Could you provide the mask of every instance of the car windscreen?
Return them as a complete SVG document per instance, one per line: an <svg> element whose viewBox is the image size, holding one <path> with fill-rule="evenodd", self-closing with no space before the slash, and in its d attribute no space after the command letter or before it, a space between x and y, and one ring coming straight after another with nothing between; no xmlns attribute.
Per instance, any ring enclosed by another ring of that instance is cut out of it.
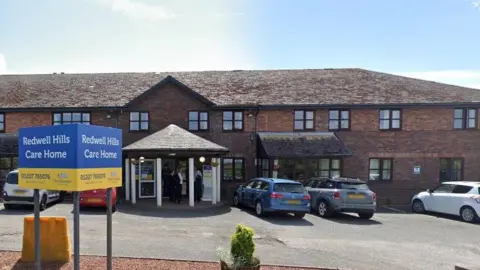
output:
<svg viewBox="0 0 480 270"><path fill-rule="evenodd" d="M16 185L18 184L18 174L16 173L9 173L7 176L6 183Z"/></svg>
<svg viewBox="0 0 480 270"><path fill-rule="evenodd" d="M362 190L369 190L368 186L364 183L360 183L344 182L340 182L338 183L339 189Z"/></svg>
<svg viewBox="0 0 480 270"><path fill-rule="evenodd" d="M274 192L293 193L305 193L306 191L303 186L304 185L293 183L275 183L273 189Z"/></svg>

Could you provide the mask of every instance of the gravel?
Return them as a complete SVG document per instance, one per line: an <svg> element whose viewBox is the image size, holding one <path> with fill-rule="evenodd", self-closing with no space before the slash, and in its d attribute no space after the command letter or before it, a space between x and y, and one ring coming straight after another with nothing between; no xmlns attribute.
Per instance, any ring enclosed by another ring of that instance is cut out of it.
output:
<svg viewBox="0 0 480 270"><path fill-rule="evenodd" d="M179 261L171 260L149 259L125 258L113 258L113 269L118 270L130 270L139 269L143 270L154 269L163 269L188 270L192 269L199 270L203 270L220 269L220 264L218 263L194 261ZM11 270L9 269L21 270L34 269L33 264L31 263L23 263L19 262L21 254L20 252L8 252L0 251L0 270ZM95 269L106 269L106 258L97 256L82 256L80 264L82 269L88 270ZM72 261L66 264L42 264L42 270L54 270L61 269L65 270L69 269L73 269L73 258ZM299 268L291 267L269 266L262 266L261 270L284 270L288 269L295 270L302 270L321 269L319 268Z"/></svg>

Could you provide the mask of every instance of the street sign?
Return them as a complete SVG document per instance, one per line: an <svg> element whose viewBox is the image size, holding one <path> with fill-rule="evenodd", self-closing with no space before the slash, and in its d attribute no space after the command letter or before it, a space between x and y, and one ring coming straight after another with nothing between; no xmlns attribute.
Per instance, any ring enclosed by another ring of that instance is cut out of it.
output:
<svg viewBox="0 0 480 270"><path fill-rule="evenodd" d="M122 186L122 131L119 129L81 124L68 124L66 125L48 126L24 128L19 130L19 186L25 188L71 191L79 191Z"/></svg>
<svg viewBox="0 0 480 270"><path fill-rule="evenodd" d="M420 174L421 170L421 167L417 165L413 167L414 171L413 169L414 174Z"/></svg>

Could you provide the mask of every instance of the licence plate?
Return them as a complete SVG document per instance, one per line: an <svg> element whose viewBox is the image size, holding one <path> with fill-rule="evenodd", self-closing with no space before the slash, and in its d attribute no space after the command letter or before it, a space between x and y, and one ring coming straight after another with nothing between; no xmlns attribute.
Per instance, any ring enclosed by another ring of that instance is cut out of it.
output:
<svg viewBox="0 0 480 270"><path fill-rule="evenodd" d="M24 194L27 192L24 190L14 190L14 194Z"/></svg>
<svg viewBox="0 0 480 270"><path fill-rule="evenodd" d="M87 202L95 203L99 203L102 202L102 199L97 199L93 198L95 199L88 199Z"/></svg>
<svg viewBox="0 0 480 270"><path fill-rule="evenodd" d="M364 199L365 197L365 195L361 194L352 194L348 195L348 198L353 199Z"/></svg>
<svg viewBox="0 0 480 270"><path fill-rule="evenodd" d="M296 205L300 204L300 200L287 200L287 204L292 204Z"/></svg>

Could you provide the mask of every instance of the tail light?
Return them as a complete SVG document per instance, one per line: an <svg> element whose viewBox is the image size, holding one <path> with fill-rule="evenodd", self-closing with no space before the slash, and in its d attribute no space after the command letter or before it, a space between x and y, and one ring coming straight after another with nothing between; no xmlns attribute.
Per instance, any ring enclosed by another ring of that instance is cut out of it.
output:
<svg viewBox="0 0 480 270"><path fill-rule="evenodd" d="M308 194L304 196L303 199L306 200L310 200L311 198L312 197Z"/></svg>
<svg viewBox="0 0 480 270"><path fill-rule="evenodd" d="M284 197L282 196L284 195L280 194L274 192L269 196L272 198L274 198L279 199Z"/></svg>
<svg viewBox="0 0 480 270"><path fill-rule="evenodd" d="M376 197L377 199L376 193L373 193L372 196L373 201L376 201Z"/></svg>
<svg viewBox="0 0 480 270"><path fill-rule="evenodd" d="M340 192L336 191L335 193L334 191L333 198L333 199L337 200L340 199Z"/></svg>

